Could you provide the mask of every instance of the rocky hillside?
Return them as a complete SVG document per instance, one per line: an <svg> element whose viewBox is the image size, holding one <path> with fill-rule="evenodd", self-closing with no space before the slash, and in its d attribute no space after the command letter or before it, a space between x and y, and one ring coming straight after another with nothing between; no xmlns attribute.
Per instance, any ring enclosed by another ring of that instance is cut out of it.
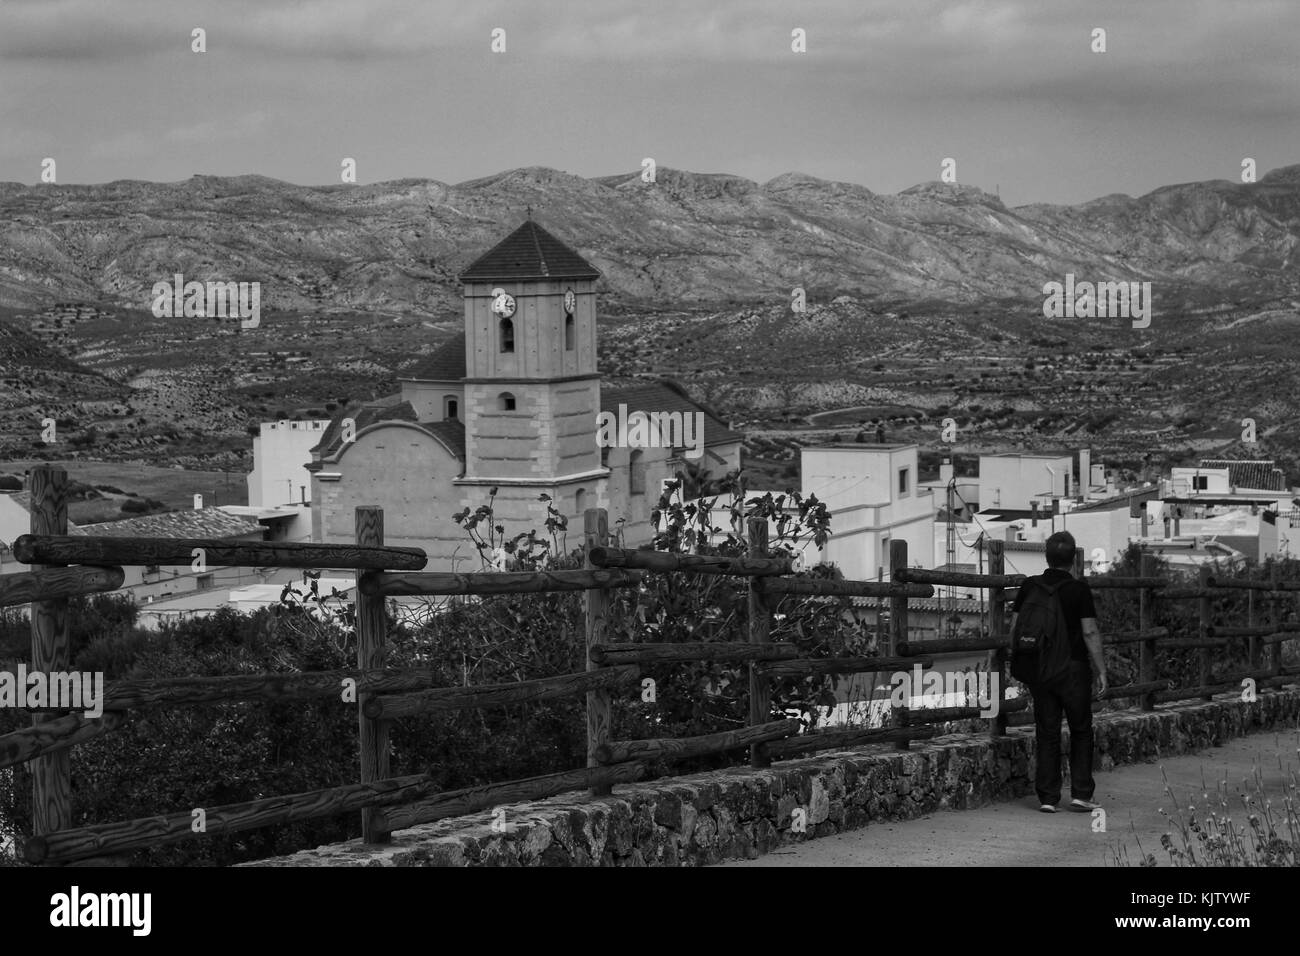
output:
<svg viewBox="0 0 1300 956"><path fill-rule="evenodd" d="M888 197L858 186L791 173L761 184L733 176L659 169L655 184L642 183L639 173L588 179L545 168L518 169L452 186L432 180L402 180L371 185L304 187L256 176L196 177L177 183L117 182L92 186L0 184L0 306L41 309L56 301L78 300L147 309L151 285L180 271L189 279L260 280L263 309L381 311L440 316L455 308L457 272L523 218L527 205L548 229L570 242L604 273L605 312L677 306L695 308L784 300L796 284L823 303L845 293L872 304L1041 303L1043 283L1072 272L1081 278L1152 280L1161 309L1191 311L1231 302L1276 300L1297 294L1296 244L1300 239L1300 165L1275 170L1253 185L1216 181L1165 187L1143 197L1109 196L1076 206L1032 205L1011 209L976 187L929 182Z"/></svg>

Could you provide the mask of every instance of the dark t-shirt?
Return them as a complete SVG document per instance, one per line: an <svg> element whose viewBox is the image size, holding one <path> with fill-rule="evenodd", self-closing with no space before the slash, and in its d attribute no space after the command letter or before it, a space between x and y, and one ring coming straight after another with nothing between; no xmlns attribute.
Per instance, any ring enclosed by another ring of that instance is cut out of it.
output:
<svg viewBox="0 0 1300 956"><path fill-rule="evenodd" d="M1070 572L1060 569L1049 568L1041 576L1049 585L1061 580L1067 581L1057 592L1066 618L1069 634L1071 659L1087 662L1088 658L1086 646L1083 639L1081 622L1083 618L1097 617L1091 590L1086 581L1074 579ZM1018 613L1026 596L1026 588L1019 588L1011 610Z"/></svg>

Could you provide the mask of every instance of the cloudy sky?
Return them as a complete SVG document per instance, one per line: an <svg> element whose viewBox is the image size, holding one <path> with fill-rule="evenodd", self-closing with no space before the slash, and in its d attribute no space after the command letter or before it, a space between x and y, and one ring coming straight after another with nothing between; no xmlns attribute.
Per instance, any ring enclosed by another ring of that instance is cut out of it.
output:
<svg viewBox="0 0 1300 956"><path fill-rule="evenodd" d="M549 166L586 176L633 172L650 156L661 166L743 175L760 182L792 170L892 193L938 176L943 157L956 158L958 181L1001 193L1006 203L1079 202L1117 191L1137 195L1174 182L1238 178L1242 157L1255 157L1260 172L1300 162L1300 4L1293 0L852 0L550 0L3 0L0 4L0 181L37 182L43 157L55 157L61 184L257 173L302 184L337 183L342 157L355 157L361 183L419 176L454 183L521 166ZM207 53L191 53L191 30L206 29ZM794 28L806 30L807 53L790 51ZM1090 50L1096 27L1106 29L1106 53ZM490 50L495 28L505 30L506 52Z"/></svg>

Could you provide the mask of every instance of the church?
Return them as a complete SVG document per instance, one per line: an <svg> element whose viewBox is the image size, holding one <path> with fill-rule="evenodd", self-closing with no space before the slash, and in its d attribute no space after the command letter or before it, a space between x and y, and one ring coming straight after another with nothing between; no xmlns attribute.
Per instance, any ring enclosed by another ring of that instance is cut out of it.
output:
<svg viewBox="0 0 1300 956"><path fill-rule="evenodd" d="M337 414L310 452L312 539L318 542L353 542L355 507L382 506L387 545L422 548L429 556L429 571L473 571L482 568L480 556L453 514L489 503L489 491L495 487L495 524L504 525L507 540L534 529L544 539L548 503L568 519L567 549L582 546L583 513L590 508L607 509L611 533L621 529L626 546L644 543L654 535L650 519L664 483L689 463L717 478L740 467L741 437L669 383L602 389L598 369L596 286L601 274L570 247L530 218L461 273L465 329L399 376L399 393L350 406ZM656 442L636 442L647 447L602 447L597 428L603 412L618 417L623 414L703 416L703 454Z"/></svg>

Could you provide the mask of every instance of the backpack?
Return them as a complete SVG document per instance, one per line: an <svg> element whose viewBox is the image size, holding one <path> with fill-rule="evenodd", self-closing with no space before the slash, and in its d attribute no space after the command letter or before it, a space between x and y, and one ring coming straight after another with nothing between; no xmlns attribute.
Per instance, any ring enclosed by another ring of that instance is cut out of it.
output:
<svg viewBox="0 0 1300 956"><path fill-rule="evenodd" d="M1071 660L1068 624L1057 592L1066 581L1048 584L1039 576L1027 578L1024 585L1028 590L1019 612L1011 637L1011 676L1027 684L1046 684L1058 679L1068 672Z"/></svg>

